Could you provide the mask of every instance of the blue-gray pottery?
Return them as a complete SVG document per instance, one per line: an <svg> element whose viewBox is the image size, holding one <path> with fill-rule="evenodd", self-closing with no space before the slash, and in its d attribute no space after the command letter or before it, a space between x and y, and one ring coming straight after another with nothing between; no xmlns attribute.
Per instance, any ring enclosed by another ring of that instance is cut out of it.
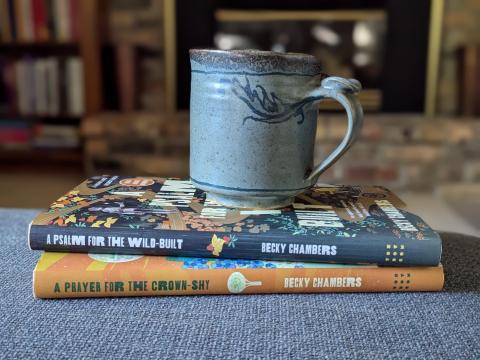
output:
<svg viewBox="0 0 480 360"><path fill-rule="evenodd" d="M192 73L190 117L190 174L192 182L219 203L232 207L249 208L274 208L289 205L295 196L315 184L320 174L335 162L351 145L360 131L363 117L362 109L355 94L362 88L358 80L330 77L322 73L318 62L312 55L245 50L230 51L197 49L190 51ZM334 151L318 165L313 166L313 156L317 123L317 108L320 101L327 98L334 99L341 103L347 112L348 126L344 139Z"/></svg>

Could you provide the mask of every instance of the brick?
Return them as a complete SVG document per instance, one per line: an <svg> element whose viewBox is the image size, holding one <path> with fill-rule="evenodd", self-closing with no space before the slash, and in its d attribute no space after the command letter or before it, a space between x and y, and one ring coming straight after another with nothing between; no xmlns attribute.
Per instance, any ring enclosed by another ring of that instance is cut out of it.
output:
<svg viewBox="0 0 480 360"><path fill-rule="evenodd" d="M316 140L316 141L323 140L327 140L328 138L328 118L325 116L320 114L318 117L317 123Z"/></svg>
<svg viewBox="0 0 480 360"><path fill-rule="evenodd" d="M450 162L446 162L445 164L439 166L438 169L436 178L439 183L443 183L458 182L464 180L464 168L463 164L455 164Z"/></svg>
<svg viewBox="0 0 480 360"><path fill-rule="evenodd" d="M373 119L367 118L362 129L361 135L360 139L365 140L381 140L383 136L384 132L384 125Z"/></svg>
<svg viewBox="0 0 480 360"><path fill-rule="evenodd" d="M435 161L440 159L441 153L441 147L432 145L415 145L417 144L408 145L387 145L380 149L382 153L384 161L417 162L422 162L426 163Z"/></svg>
<svg viewBox="0 0 480 360"><path fill-rule="evenodd" d="M324 159L327 155L331 153L337 145L338 144L336 144L332 142L321 141L317 141L315 145L314 152L314 157L316 160L315 164L316 163Z"/></svg>
<svg viewBox="0 0 480 360"><path fill-rule="evenodd" d="M363 182L364 181L392 182L398 180L399 172L398 167L390 166L386 166L378 165L380 166L370 165L351 165L346 167L344 171L344 176L350 180Z"/></svg>
<svg viewBox="0 0 480 360"><path fill-rule="evenodd" d="M465 12L463 11L450 11L445 14L444 21L444 26L448 28L452 28L463 27L465 22Z"/></svg>
<svg viewBox="0 0 480 360"><path fill-rule="evenodd" d="M108 143L106 140L100 139L89 139L84 142L84 151L86 156L99 155L104 155L109 153L109 148Z"/></svg>
<svg viewBox="0 0 480 360"><path fill-rule="evenodd" d="M478 140L463 144L461 146L462 160L463 159L480 159L480 141ZM461 147L459 145L453 145L459 147Z"/></svg>
<svg viewBox="0 0 480 360"><path fill-rule="evenodd" d="M480 140L480 121L477 119L475 119L470 122L472 128L474 132L474 136L476 140Z"/></svg>
<svg viewBox="0 0 480 360"><path fill-rule="evenodd" d="M103 121L99 120L99 116L93 116L89 117L83 118L80 126L80 132L82 136L92 137L104 135L105 133L105 126Z"/></svg>
<svg viewBox="0 0 480 360"><path fill-rule="evenodd" d="M394 125L386 125L384 129L384 135L382 141L390 143L407 144L417 142L421 142L423 138L423 134L420 125L400 124Z"/></svg>
<svg viewBox="0 0 480 360"><path fill-rule="evenodd" d="M463 180L470 182L480 182L480 159L475 160L469 161L464 164L463 171Z"/></svg>
<svg viewBox="0 0 480 360"><path fill-rule="evenodd" d="M327 169L324 173L321 174L318 180L319 183L333 184L334 183L341 183L342 175L341 167L336 164L331 167Z"/></svg>
<svg viewBox="0 0 480 360"><path fill-rule="evenodd" d="M370 142L362 141L358 141L353 144L346 154L344 154L342 158L349 162L353 162L354 163L359 161L366 162L375 162L382 159L379 157L380 153L378 151L378 144Z"/></svg>
<svg viewBox="0 0 480 360"><path fill-rule="evenodd" d="M435 119L426 122L420 126L422 136L420 140L427 142L431 142L438 143L445 141L447 135L444 122L437 119Z"/></svg>
<svg viewBox="0 0 480 360"><path fill-rule="evenodd" d="M345 115L334 115L324 122L320 121L318 126L325 126L326 129L321 131L320 135L327 138L329 140L341 140L345 135L347 127L347 123ZM377 120L377 117L372 117L367 115L364 120L364 122L359 139L364 140L380 140L383 138L384 130L384 125L381 121Z"/></svg>
<svg viewBox="0 0 480 360"><path fill-rule="evenodd" d="M431 165L419 164L405 164L401 166L402 174L402 181L404 189L419 191L423 191L427 190L432 189L434 185L437 181L437 168L436 164Z"/></svg>
<svg viewBox="0 0 480 360"><path fill-rule="evenodd" d="M345 135L347 127L347 123L345 118L339 117L333 117L328 123L327 133L327 137L330 141L341 140Z"/></svg>
<svg viewBox="0 0 480 360"><path fill-rule="evenodd" d="M456 144L461 143L469 142L474 140L475 136L475 132L473 127L470 122L460 121L449 121L446 125L446 130L447 136L446 140L447 142Z"/></svg>

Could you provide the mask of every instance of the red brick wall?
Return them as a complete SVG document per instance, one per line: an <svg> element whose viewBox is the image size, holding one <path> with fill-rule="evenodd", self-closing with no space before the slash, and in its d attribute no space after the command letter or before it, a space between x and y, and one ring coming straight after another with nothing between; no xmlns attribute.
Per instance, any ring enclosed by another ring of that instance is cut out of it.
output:
<svg viewBox="0 0 480 360"><path fill-rule="evenodd" d="M340 160L319 179L324 182L349 183L374 183L401 190L430 190L437 184L451 182L471 182L480 181L480 121L475 119L443 118L427 118L421 115L411 114L396 115L382 114L380 115L366 115L365 121L361 136L344 157ZM321 114L317 133L316 160L321 159L339 143L344 133L346 121L342 115L327 115Z"/></svg>

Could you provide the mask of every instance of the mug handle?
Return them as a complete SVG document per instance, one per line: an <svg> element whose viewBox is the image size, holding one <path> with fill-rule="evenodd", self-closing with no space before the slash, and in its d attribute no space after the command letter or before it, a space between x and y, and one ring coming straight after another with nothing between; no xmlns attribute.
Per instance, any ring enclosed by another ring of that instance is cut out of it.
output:
<svg viewBox="0 0 480 360"><path fill-rule="evenodd" d="M357 97L356 93L361 90L361 85L358 80L332 76L322 79L321 86L308 93L306 98L316 102L328 98L338 101L344 108L347 114L348 120L348 124L346 134L341 142L320 164L316 165L306 179L310 186L315 184L319 176L344 154L356 139L360 132L363 122L363 110Z"/></svg>

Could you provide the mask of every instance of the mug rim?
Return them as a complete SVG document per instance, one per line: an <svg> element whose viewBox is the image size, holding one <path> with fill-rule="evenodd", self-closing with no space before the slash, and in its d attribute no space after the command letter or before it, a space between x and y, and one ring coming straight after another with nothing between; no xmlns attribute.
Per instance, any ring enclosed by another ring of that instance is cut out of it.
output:
<svg viewBox="0 0 480 360"><path fill-rule="evenodd" d="M189 54L192 65L192 70L199 71L198 67L203 68L211 68L234 71L251 71L259 73L280 72L280 73L306 75L311 76L323 74L319 60L314 56L310 54L290 52L284 53L253 49L231 50L226 50L207 48L194 48L189 50Z"/></svg>
<svg viewBox="0 0 480 360"><path fill-rule="evenodd" d="M230 50L210 48L193 48L189 50L189 54L207 53L211 53L217 55L222 55L234 57L246 57L250 56L273 57L284 57L292 59L297 58L301 60L309 59L318 62L318 59L314 56L310 54L305 53L291 52L279 52L267 50L253 49L234 49Z"/></svg>

